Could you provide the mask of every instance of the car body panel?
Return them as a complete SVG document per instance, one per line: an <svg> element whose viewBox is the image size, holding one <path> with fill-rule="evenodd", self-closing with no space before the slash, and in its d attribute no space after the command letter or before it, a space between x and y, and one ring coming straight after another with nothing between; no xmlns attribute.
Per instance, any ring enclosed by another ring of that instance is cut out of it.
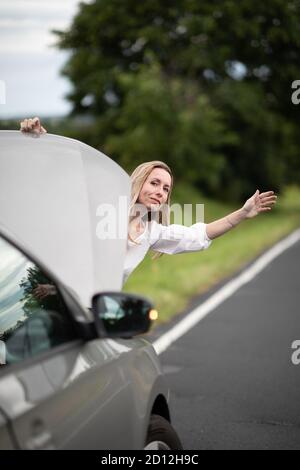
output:
<svg viewBox="0 0 300 470"><path fill-rule="evenodd" d="M97 208L100 202L118 205L119 196L129 195L129 177L107 157L77 141L49 135L36 139L15 132L1 131L0 138L0 236L45 272L61 293L78 332L77 339L13 364L0 366L0 448L45 449L140 449L144 447L152 408L158 397L162 397L168 409L169 394L158 358L152 346L145 338L117 339L99 337L95 329L94 336L86 338L86 326L92 323L93 317L86 307L90 305L92 296L95 292L121 289L126 240L100 240L96 238ZM127 214L125 210L121 223L127 234Z"/></svg>
<svg viewBox="0 0 300 470"><path fill-rule="evenodd" d="M11 437L8 427L8 421L5 417L0 410L0 450L12 450L15 448L13 443Z"/></svg>
<svg viewBox="0 0 300 470"><path fill-rule="evenodd" d="M0 131L0 206L1 222L31 250L32 254L50 268L62 282L76 292L84 306L89 307L92 295L102 290L119 290L122 286L123 269L127 238L127 213L130 190L130 182L129 177L120 166L102 153L76 140L48 134L39 138L13 131ZM103 218L107 207L114 207L116 212L117 234L121 230L123 238L100 240L97 235L97 226Z"/></svg>
<svg viewBox="0 0 300 470"><path fill-rule="evenodd" d="M0 376L0 409L4 410L11 423L15 439L21 449L139 449L144 447L151 405L157 395L167 392L162 373L159 368L153 347L143 339L125 340L98 339L87 343L74 345L62 352L48 355L43 359L22 363L22 367L14 366L10 373Z"/></svg>

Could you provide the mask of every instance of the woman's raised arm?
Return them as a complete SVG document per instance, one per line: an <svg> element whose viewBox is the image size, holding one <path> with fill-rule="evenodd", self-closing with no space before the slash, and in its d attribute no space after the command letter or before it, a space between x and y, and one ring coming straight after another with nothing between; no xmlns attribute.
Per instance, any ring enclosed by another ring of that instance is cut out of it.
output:
<svg viewBox="0 0 300 470"><path fill-rule="evenodd" d="M245 219L252 218L258 215L259 213L269 211L272 209L272 205L276 203L277 196L271 191L265 192L260 194L258 189L253 196L248 199L242 208L236 211L231 213L223 218L217 220L213 222L207 224L206 229L207 235L211 240L220 236L227 232L236 226Z"/></svg>

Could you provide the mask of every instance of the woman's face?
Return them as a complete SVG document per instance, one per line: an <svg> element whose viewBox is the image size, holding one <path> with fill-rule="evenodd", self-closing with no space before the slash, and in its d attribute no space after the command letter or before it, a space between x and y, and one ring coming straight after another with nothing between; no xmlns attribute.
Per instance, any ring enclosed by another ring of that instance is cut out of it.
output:
<svg viewBox="0 0 300 470"><path fill-rule="evenodd" d="M144 183L140 192L139 197L137 202L144 205L149 209L156 209L167 201L171 186L171 175L165 170L161 168L154 168Z"/></svg>

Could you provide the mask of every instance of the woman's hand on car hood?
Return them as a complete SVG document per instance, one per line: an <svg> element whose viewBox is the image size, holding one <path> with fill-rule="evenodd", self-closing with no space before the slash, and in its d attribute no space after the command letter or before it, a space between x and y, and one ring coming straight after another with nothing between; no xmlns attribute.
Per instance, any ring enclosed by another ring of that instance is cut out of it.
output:
<svg viewBox="0 0 300 470"><path fill-rule="evenodd" d="M41 120L37 117L33 118L25 119L24 120L20 122L20 130L25 133L30 133L38 135L46 133L48 131L43 127L42 126L40 121Z"/></svg>

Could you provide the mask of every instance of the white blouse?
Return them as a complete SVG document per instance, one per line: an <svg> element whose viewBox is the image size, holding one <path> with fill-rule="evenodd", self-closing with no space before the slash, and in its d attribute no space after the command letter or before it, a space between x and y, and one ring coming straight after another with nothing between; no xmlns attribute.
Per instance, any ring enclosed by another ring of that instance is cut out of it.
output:
<svg viewBox="0 0 300 470"><path fill-rule="evenodd" d="M195 224L189 227L182 225L173 224L168 226L162 225L153 220L146 223L146 227L143 233L135 239L136 243L129 240L127 242L127 250L124 267L123 276L123 285L132 272L144 258L150 248L154 251L162 253L171 254L199 251L206 249L210 246L211 242L206 233L206 224L201 222Z"/></svg>

